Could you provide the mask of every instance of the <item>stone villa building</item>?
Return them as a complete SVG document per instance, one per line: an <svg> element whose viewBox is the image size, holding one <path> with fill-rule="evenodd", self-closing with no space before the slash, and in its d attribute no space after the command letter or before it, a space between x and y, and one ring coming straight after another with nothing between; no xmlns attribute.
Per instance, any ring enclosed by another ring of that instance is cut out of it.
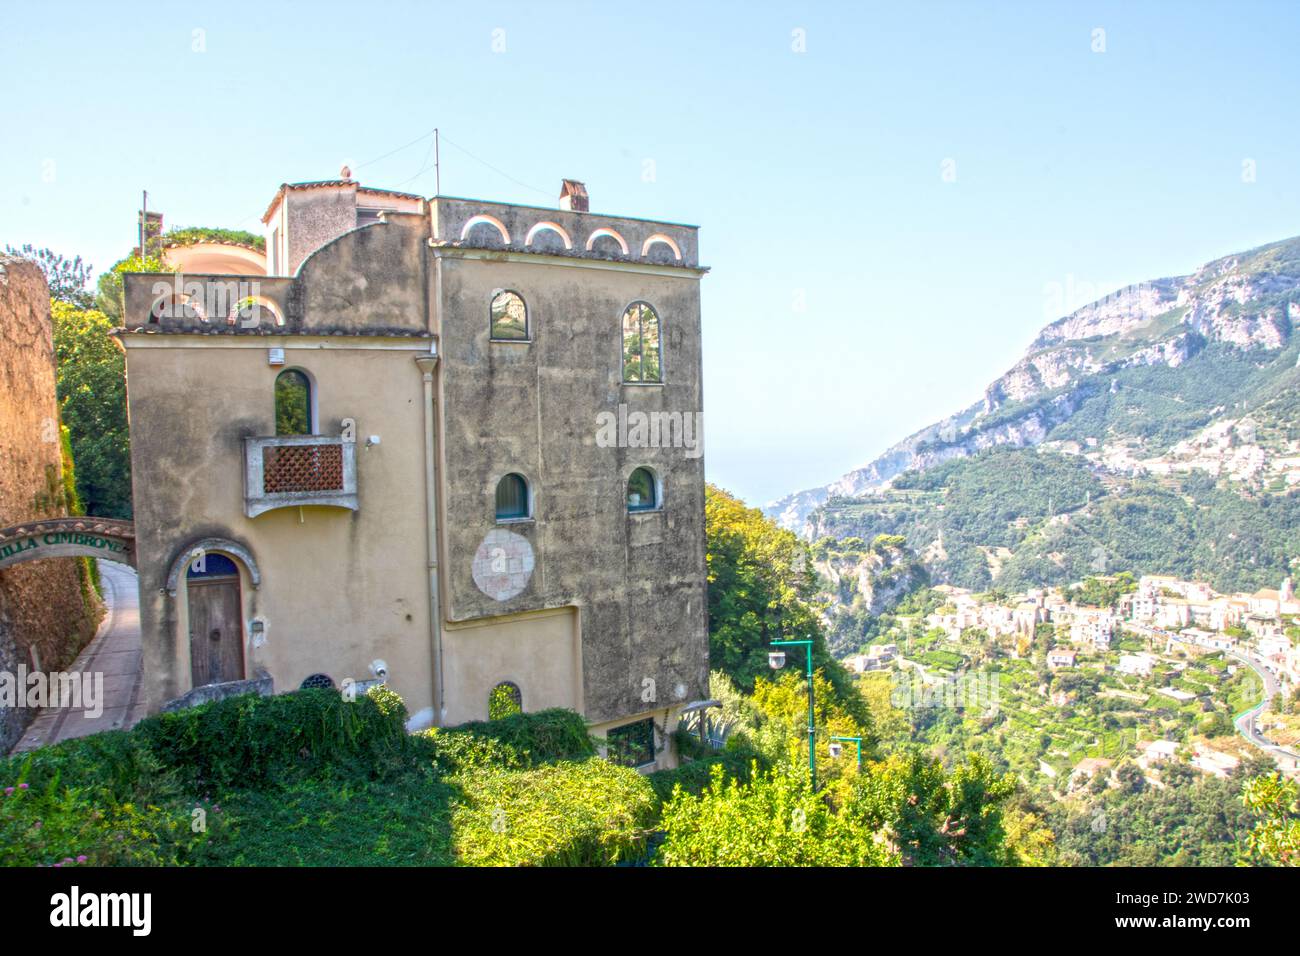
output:
<svg viewBox="0 0 1300 956"><path fill-rule="evenodd" d="M124 325L117 335L126 352L145 687L151 709L250 687L278 691L385 679L409 703L413 728L484 719L498 707L573 708L637 767L672 765L670 735L682 711L707 694L700 280L696 227L591 214L583 184L566 180L558 210L364 188L345 172L339 180L281 185L264 216L266 252L214 241L167 251L177 274L126 275Z"/></svg>

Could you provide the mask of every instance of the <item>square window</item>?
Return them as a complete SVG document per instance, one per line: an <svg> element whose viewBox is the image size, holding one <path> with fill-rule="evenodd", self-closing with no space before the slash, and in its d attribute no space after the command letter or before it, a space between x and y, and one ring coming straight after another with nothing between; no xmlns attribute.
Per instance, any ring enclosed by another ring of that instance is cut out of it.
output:
<svg viewBox="0 0 1300 956"><path fill-rule="evenodd" d="M655 735L653 719L649 718L612 729L607 735L608 756L611 761L624 766L637 767L648 765L655 761Z"/></svg>

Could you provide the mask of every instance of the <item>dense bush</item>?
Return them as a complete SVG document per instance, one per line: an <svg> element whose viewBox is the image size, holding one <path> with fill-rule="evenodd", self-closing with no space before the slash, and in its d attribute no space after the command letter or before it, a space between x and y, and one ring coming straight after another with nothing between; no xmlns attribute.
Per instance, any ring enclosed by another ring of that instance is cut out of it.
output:
<svg viewBox="0 0 1300 956"><path fill-rule="evenodd" d="M455 853L460 864L485 866L587 866L608 865L640 857L644 850L658 801L648 780L633 769L620 767L597 758L579 762L563 762L518 772L482 767L466 781L466 797L454 808L452 820Z"/></svg>
<svg viewBox="0 0 1300 956"><path fill-rule="evenodd" d="M898 860L872 832L853 823L846 814L833 812L824 799L810 788L807 775L794 768L781 767L767 773L756 773L748 784L726 779L721 766L713 765L709 787L698 797L678 790L663 810L661 827L665 834L652 863L658 866L872 866L893 864Z"/></svg>
<svg viewBox="0 0 1300 956"><path fill-rule="evenodd" d="M583 760L596 754L595 744L581 715L569 710L554 708L531 713L517 713L495 720L472 722L445 729L434 729L421 734L438 768L445 773L457 773L478 767L489 766L520 769L566 760Z"/></svg>
<svg viewBox="0 0 1300 956"><path fill-rule="evenodd" d="M179 771L188 783L204 788L253 787L268 781L281 781L317 775L327 771L348 771L364 778L391 766L409 753L404 725L405 709L396 697L364 695L350 701L333 689L308 689L270 697L243 695L143 720L132 731L162 763Z"/></svg>

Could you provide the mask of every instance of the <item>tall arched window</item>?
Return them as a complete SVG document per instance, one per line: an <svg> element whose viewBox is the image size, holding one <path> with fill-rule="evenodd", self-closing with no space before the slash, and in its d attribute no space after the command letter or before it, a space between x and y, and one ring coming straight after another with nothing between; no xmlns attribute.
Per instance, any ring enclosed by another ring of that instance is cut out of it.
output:
<svg viewBox="0 0 1300 956"><path fill-rule="evenodd" d="M629 306L623 316L623 381L630 383L658 383L662 382L661 359L660 324L658 315L651 306L643 302L636 302Z"/></svg>
<svg viewBox="0 0 1300 956"><path fill-rule="evenodd" d="M529 497L527 483L523 477L517 474L512 473L504 476L497 485L495 500L495 515L497 520L509 520L529 518Z"/></svg>
<svg viewBox="0 0 1300 956"><path fill-rule="evenodd" d="M491 304L490 338L494 340L527 340L529 336L526 305L522 297L513 291L503 290L494 295Z"/></svg>
<svg viewBox="0 0 1300 956"><path fill-rule="evenodd" d="M277 376L275 384L275 423L277 435L313 435L311 385L306 373L296 369L286 369Z"/></svg>
<svg viewBox="0 0 1300 956"><path fill-rule="evenodd" d="M633 471L629 478L627 488L627 508L629 512L654 510L659 507L658 485L655 475L649 468L639 467Z"/></svg>
<svg viewBox="0 0 1300 956"><path fill-rule="evenodd" d="M488 716L490 720L496 720L511 716L522 712L522 694L520 689L516 684L507 681L498 684L490 691L488 706Z"/></svg>

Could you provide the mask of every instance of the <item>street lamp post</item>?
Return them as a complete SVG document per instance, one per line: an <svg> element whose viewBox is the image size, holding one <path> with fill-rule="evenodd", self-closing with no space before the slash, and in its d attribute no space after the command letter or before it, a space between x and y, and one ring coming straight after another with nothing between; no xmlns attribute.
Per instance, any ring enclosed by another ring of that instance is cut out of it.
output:
<svg viewBox="0 0 1300 956"><path fill-rule="evenodd" d="M849 736L833 736L829 739L834 743L831 744L831 757L838 757L840 752L838 744L833 742L854 742L856 744L857 756L857 767L860 772L862 765L862 738Z"/></svg>
<svg viewBox="0 0 1300 956"><path fill-rule="evenodd" d="M813 640L770 641L772 646L802 646L806 649L807 657L808 717L808 738L810 779L813 790L816 790L815 745L815 727L813 661L812 656ZM769 664L774 671L785 665L785 653L781 651L769 652Z"/></svg>

